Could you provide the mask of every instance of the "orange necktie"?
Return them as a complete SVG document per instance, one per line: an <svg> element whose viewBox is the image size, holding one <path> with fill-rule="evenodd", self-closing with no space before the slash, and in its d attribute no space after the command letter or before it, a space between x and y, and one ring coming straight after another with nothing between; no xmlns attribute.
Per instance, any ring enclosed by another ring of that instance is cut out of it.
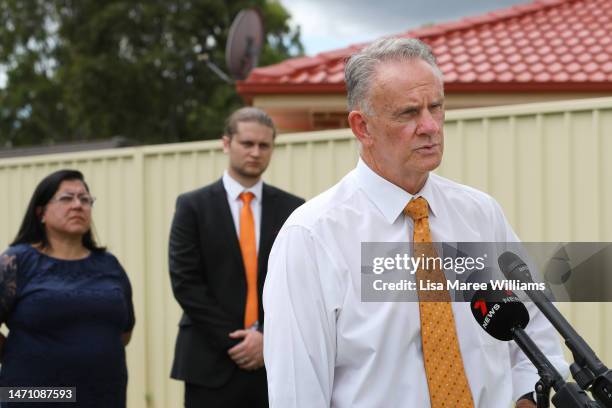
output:
<svg viewBox="0 0 612 408"><path fill-rule="evenodd" d="M473 408L474 404L465 372L456 332L456 328L448 291L419 291L419 305L423 356L432 408ZM410 201L403 212L414 220L414 232L413 241L415 257L423 256L433 258L438 257L432 243L428 219L428 203L422 196ZM427 281L443 283L446 288L446 280L442 270L435 268L428 270L421 268L416 273L416 281Z"/></svg>
<svg viewBox="0 0 612 408"><path fill-rule="evenodd" d="M244 192L238 197L244 202L240 214L240 234L239 241L245 269L245 274L247 286L247 292L244 319L245 328L251 328L258 320L258 306L257 283L257 252L254 216L250 204L255 195L250 192Z"/></svg>

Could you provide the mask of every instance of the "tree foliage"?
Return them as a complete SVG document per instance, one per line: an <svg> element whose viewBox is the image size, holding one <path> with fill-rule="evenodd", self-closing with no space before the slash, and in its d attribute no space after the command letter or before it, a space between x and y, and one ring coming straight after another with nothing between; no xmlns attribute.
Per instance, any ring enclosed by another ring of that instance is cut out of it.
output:
<svg viewBox="0 0 612 408"><path fill-rule="evenodd" d="M209 69L203 61L204 54L218 66L225 70L225 48L229 27L236 14L243 8L257 7L263 16L267 37L259 65L270 64L303 52L298 31L288 25L289 13L274 0L0 0L0 65L6 70L7 80L5 87L0 90L0 146L22 145L105 138L120 135L145 143L157 143L216 138L220 136L224 117L242 103L233 86L224 82Z"/></svg>

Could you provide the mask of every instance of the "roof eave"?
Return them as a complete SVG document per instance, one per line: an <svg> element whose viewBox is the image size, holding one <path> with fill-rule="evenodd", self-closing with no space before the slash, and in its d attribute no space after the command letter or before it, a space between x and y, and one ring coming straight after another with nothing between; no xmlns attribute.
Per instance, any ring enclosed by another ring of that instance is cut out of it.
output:
<svg viewBox="0 0 612 408"><path fill-rule="evenodd" d="M280 94L284 95L293 94L337 94L346 92L345 84L343 83L300 84L295 84L289 83L285 84L271 83L248 83L240 81L236 83L237 92L244 98L251 98L255 96L262 95Z"/></svg>
<svg viewBox="0 0 612 408"><path fill-rule="evenodd" d="M588 92L596 93L612 91L612 81L591 82L474 82L445 82L445 89L446 93L473 92L489 92L512 93L522 92L526 93L539 92L548 92L552 93L565 92ZM251 98L258 95L321 94L331 94L346 93L345 83L294 84L290 83L285 84L271 83L249 83L241 81L237 83L237 91L243 98Z"/></svg>

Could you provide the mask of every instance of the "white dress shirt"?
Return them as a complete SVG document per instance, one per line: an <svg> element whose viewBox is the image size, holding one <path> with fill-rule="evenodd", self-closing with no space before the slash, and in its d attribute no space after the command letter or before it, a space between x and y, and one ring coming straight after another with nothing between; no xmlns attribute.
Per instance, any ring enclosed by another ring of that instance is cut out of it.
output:
<svg viewBox="0 0 612 408"><path fill-rule="evenodd" d="M329 190L309 201L294 212L282 228L271 251L263 298L265 313L264 351L271 408L396 408L430 407L430 401L422 354L418 302L361 302L361 242L407 242L413 231L413 221L401 212L413 196L379 176L360 160L356 168ZM519 397L534 389L538 376L534 367L513 342L501 342L488 335L476 322L466 301L452 304L463 361L476 408L507 408ZM429 221L433 240L439 242L508 242L518 240L496 201L485 193L430 173L424 188L416 195L425 197L430 207ZM531 320L526 330L563 375L568 372L555 331L532 304L529 308Z"/></svg>
<svg viewBox="0 0 612 408"><path fill-rule="evenodd" d="M252 192L254 197L250 204L253 213L255 225L256 246L257 250L259 249L260 233L262 206L262 191L263 181L259 180L253 187L246 188L230 176L226 169L223 175L222 181L227 195L228 204L229 204L238 238L240 233L240 213L243 206L243 202L240 198L239 195L244 192Z"/></svg>

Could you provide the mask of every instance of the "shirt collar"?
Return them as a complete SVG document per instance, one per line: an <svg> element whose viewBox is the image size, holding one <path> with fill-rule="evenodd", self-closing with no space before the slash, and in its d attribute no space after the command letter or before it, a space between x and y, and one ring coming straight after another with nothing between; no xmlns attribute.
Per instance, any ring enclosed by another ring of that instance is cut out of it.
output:
<svg viewBox="0 0 612 408"><path fill-rule="evenodd" d="M420 191L414 195L409 193L398 186L385 179L375 172L360 158L356 168L356 176L361 187L368 197L373 202L390 224L394 223L412 198L422 196L427 200L432 215L435 216L437 206L434 191L434 181L432 176L428 176L426 183Z"/></svg>
<svg viewBox="0 0 612 408"><path fill-rule="evenodd" d="M252 187L246 188L237 181L230 176L227 170L223 174L222 182L230 200L237 200L242 192L251 192L255 195L255 200L259 200L261 202L263 183L261 179L254 185Z"/></svg>

